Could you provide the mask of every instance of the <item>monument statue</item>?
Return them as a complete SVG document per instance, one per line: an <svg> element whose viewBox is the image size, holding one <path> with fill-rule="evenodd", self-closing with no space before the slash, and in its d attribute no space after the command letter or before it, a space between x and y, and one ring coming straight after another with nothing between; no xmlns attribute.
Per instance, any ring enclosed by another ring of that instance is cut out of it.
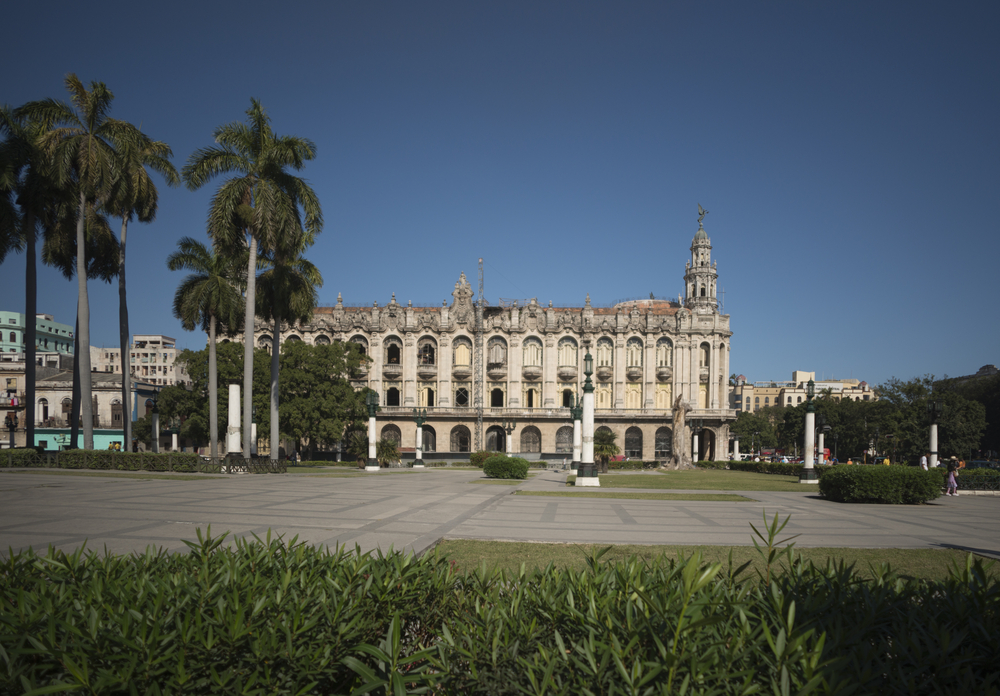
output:
<svg viewBox="0 0 1000 696"><path fill-rule="evenodd" d="M687 414L690 409L689 405L681 396L677 396L673 405L673 441L672 458L675 470L691 467L691 437L686 424Z"/></svg>
<svg viewBox="0 0 1000 696"><path fill-rule="evenodd" d="M704 218L708 213L709 211L703 209L699 203L698 205L699 215L698 219L699 227L702 227L702 222Z"/></svg>

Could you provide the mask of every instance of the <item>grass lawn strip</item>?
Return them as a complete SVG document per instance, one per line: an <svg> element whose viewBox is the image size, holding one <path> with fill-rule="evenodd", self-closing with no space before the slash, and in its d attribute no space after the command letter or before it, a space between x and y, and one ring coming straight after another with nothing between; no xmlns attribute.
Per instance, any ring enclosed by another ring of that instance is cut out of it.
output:
<svg viewBox="0 0 1000 696"><path fill-rule="evenodd" d="M516 485L524 482L524 479L475 479L466 483L476 484L499 485Z"/></svg>
<svg viewBox="0 0 1000 696"><path fill-rule="evenodd" d="M431 553L446 554L461 570L472 571L485 561L488 568L498 567L516 573L523 562L529 571L535 568L543 568L551 562L557 567L577 571L586 569L586 556L608 545L588 545L447 539L439 543ZM872 578L870 567L886 563L902 578L920 578L936 581L947 579L950 565L964 566L967 553L949 549L915 549L801 548L796 546L793 551L818 565L825 565L828 559L854 566L855 572L863 578ZM722 573L727 572L728 554L732 551L734 569L748 561L753 563L744 573L744 577L756 577L755 571L763 572L765 565L760 555L752 545L731 547L702 546L617 545L612 547L602 558L602 562L622 561L634 556L650 561L662 554L674 558L689 556L697 550L701 551L704 562L723 563ZM990 570L993 577L1000 578L1000 563L994 562ZM779 566L787 570L787 560L783 554Z"/></svg>
<svg viewBox="0 0 1000 696"><path fill-rule="evenodd" d="M719 494L675 493L634 492L588 491L515 491L513 495L605 498L655 500L713 501L730 502L757 502L752 499L740 495L723 493Z"/></svg>
<svg viewBox="0 0 1000 696"><path fill-rule="evenodd" d="M694 490L763 491L784 492L815 492L818 486L801 484L796 477L779 475L723 470L690 470L662 472L647 474L600 474L601 487L620 488Z"/></svg>

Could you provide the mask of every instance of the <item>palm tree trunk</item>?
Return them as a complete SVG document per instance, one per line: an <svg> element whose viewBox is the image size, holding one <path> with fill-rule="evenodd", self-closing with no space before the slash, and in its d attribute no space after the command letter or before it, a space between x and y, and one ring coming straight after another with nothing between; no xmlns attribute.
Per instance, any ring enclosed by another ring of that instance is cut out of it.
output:
<svg viewBox="0 0 1000 696"><path fill-rule="evenodd" d="M131 435L132 431L130 401L131 384L130 386L129 324L126 294L125 260L126 250L127 219L123 217L120 239L120 254L118 274L119 284L119 313L120 321L119 326L121 358L121 373L122 377L121 390L123 429L123 449L129 452L131 445Z"/></svg>
<svg viewBox="0 0 1000 696"><path fill-rule="evenodd" d="M255 290L257 255L257 240L252 234L250 238L245 315L244 366L243 423L242 437L243 451L244 458L249 458L251 453L251 438L253 374L254 327L255 307Z"/></svg>
<svg viewBox="0 0 1000 696"><path fill-rule="evenodd" d="M209 375L210 443L210 455L213 461L218 458L218 391L217 368L216 333L216 319L213 313L209 319Z"/></svg>
<svg viewBox="0 0 1000 696"><path fill-rule="evenodd" d="M27 245L26 252L25 301L25 401L24 417L25 447L34 447L36 376L36 324L37 302L35 217L29 205L23 220ZM10 446L14 447L13 437Z"/></svg>
<svg viewBox="0 0 1000 696"><path fill-rule="evenodd" d="M78 447L81 402L80 393L80 382L79 363L76 357L80 351L79 324L79 317L75 322L74 345L74 361L72 387L72 393L70 417L70 440L69 449L77 449Z"/></svg>
<svg viewBox="0 0 1000 696"><path fill-rule="evenodd" d="M270 401L270 457L272 461L278 460L279 434L279 398L278 394L279 376L280 328L280 321L275 317L272 335Z"/></svg>
<svg viewBox="0 0 1000 696"><path fill-rule="evenodd" d="M79 366L82 414L84 437L84 450L94 450L92 388L89 328L89 301L87 283L85 229L86 200L82 185L80 192L79 216L77 222L77 263L78 293L78 318L79 326L77 334L79 338L79 349L74 362Z"/></svg>

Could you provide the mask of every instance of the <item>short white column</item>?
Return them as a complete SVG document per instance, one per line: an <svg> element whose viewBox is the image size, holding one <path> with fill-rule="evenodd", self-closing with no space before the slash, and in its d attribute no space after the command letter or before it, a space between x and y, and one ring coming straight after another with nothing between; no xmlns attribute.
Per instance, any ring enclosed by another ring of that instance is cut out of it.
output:
<svg viewBox="0 0 1000 696"><path fill-rule="evenodd" d="M175 452L179 451L178 446L178 433L174 432L171 435L171 450Z"/></svg>
<svg viewBox="0 0 1000 696"><path fill-rule="evenodd" d="M258 452L257 449L258 445L257 444L258 440L257 435L257 424L252 422L251 427L251 456L257 456ZM274 453L273 459L277 459L277 453Z"/></svg>
<svg viewBox="0 0 1000 696"><path fill-rule="evenodd" d="M160 435L159 420L159 414L155 409L152 413L152 445L154 453L159 453L159 439Z"/></svg>
<svg viewBox="0 0 1000 696"><path fill-rule="evenodd" d="M227 446L227 453L242 453L242 444L240 423L241 411L240 384L229 384L228 415L228 423L226 444Z"/></svg>
<svg viewBox="0 0 1000 696"><path fill-rule="evenodd" d="M929 431L929 448L930 454L929 463L929 467L936 467L938 464L938 434L937 423L931 423Z"/></svg>
<svg viewBox="0 0 1000 696"><path fill-rule="evenodd" d="M694 432L692 439L692 464L695 464L699 459L700 452L699 447L699 437L697 432Z"/></svg>
<svg viewBox="0 0 1000 696"><path fill-rule="evenodd" d="M379 471L379 466L376 457L376 442L375 438L376 426L376 420L373 414L369 419L368 435L369 437L369 454L367 463L365 469L367 471Z"/></svg>
<svg viewBox="0 0 1000 696"><path fill-rule="evenodd" d="M416 430L415 459L413 467L416 468L424 468L422 461L422 448L423 444L422 437L422 426L418 426Z"/></svg>
<svg viewBox="0 0 1000 696"><path fill-rule="evenodd" d="M509 432L506 432L505 451L507 456L511 456L513 452L512 443L513 445L513 431Z"/></svg>
<svg viewBox="0 0 1000 696"><path fill-rule="evenodd" d="M802 473L799 480L800 483L818 483L818 478L814 469L815 420L815 412L807 411L805 418L805 423L804 464Z"/></svg>
<svg viewBox="0 0 1000 696"><path fill-rule="evenodd" d="M824 433L821 428L818 434L817 457L817 465L823 465L825 461L824 444Z"/></svg>
<svg viewBox="0 0 1000 696"><path fill-rule="evenodd" d="M733 461L740 461L739 441L738 437L733 440Z"/></svg>
<svg viewBox="0 0 1000 696"><path fill-rule="evenodd" d="M573 457L571 465L571 475L578 475L578 469L581 458L582 442L582 431L581 420L575 419L573 427Z"/></svg>

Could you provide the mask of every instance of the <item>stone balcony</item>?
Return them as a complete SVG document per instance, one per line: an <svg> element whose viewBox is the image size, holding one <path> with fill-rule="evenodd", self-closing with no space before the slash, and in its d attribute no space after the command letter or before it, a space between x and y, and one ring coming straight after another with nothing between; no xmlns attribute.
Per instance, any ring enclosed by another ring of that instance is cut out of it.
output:
<svg viewBox="0 0 1000 696"><path fill-rule="evenodd" d="M417 375L422 379L435 379L437 376L437 366L434 364L418 364L417 369Z"/></svg>
<svg viewBox="0 0 1000 696"><path fill-rule="evenodd" d="M473 373L472 365L453 365L452 372L453 378L457 380L466 380L472 377Z"/></svg>
<svg viewBox="0 0 1000 696"><path fill-rule="evenodd" d="M577 377L578 371L576 366L560 366L557 371L558 378L563 381L569 382L575 380Z"/></svg>
<svg viewBox="0 0 1000 696"><path fill-rule="evenodd" d="M387 379L396 379L401 377L403 370L401 365L397 363L387 364L383 365L383 377Z"/></svg>
<svg viewBox="0 0 1000 696"><path fill-rule="evenodd" d="M672 377L672 368L668 366L661 366L656 369L656 374L658 381L663 382L668 382Z"/></svg>
<svg viewBox="0 0 1000 696"><path fill-rule="evenodd" d="M530 381L535 381L540 379L543 374L543 370L541 366L524 366L522 372L524 379Z"/></svg>
<svg viewBox="0 0 1000 696"><path fill-rule="evenodd" d="M613 374L613 368L610 366L601 366L597 368L596 375L598 380L604 382L608 381L612 378Z"/></svg>
<svg viewBox="0 0 1000 696"><path fill-rule="evenodd" d="M631 366L626 369L626 376L628 380L633 381L637 381L642 378L642 374L643 370L641 366Z"/></svg>
<svg viewBox="0 0 1000 696"><path fill-rule="evenodd" d="M490 380L499 381L506 379L508 372L507 366L504 364L489 364L487 367L487 375Z"/></svg>

